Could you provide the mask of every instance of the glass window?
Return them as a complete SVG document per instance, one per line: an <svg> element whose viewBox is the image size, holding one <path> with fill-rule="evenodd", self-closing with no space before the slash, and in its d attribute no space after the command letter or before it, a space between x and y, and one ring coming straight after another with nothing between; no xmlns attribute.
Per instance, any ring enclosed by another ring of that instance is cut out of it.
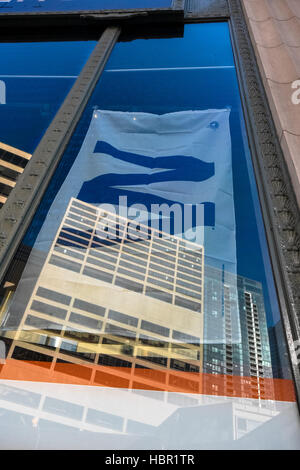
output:
<svg viewBox="0 0 300 470"><path fill-rule="evenodd" d="M0 201L0 207L4 204L11 190L15 185L18 177L23 171L46 130L75 81L93 49L96 44L96 41L71 41L67 42L4 43L0 43L1 62L0 67Z"/></svg>
<svg viewBox="0 0 300 470"><path fill-rule="evenodd" d="M157 427L161 448L198 448L213 447L240 439L241 435L232 425L239 416L258 425L247 426L250 442L257 429L281 436L280 421L275 420L271 431L267 425L271 419L296 404L266 238L247 138L228 23L186 24L183 38L136 40L116 45L31 224L1 285L1 319L2 337L7 353L7 362L1 373L9 368L10 358L29 360L31 353L56 371L73 377L76 384L81 376L84 384L104 384L108 388L144 390L137 395L143 401L142 414L137 421L138 408L125 393L116 407L110 400L100 400L99 411L109 413L118 408L120 417ZM98 308L101 316L97 343L76 344L76 364L65 346L64 352L47 350L47 362L39 345L22 341L19 335L29 317L38 318L37 328L58 336L58 327L53 334L53 319L61 328L61 338L74 318L79 318L84 333L83 316L88 318L86 325L96 325ZM176 409L168 409L168 403L176 403L176 394L193 394L193 412L178 399ZM122 432L129 435L131 431L124 425ZM150 342L142 338L151 331ZM202 424L203 416L210 428ZM85 363L84 376L80 371Z"/></svg>

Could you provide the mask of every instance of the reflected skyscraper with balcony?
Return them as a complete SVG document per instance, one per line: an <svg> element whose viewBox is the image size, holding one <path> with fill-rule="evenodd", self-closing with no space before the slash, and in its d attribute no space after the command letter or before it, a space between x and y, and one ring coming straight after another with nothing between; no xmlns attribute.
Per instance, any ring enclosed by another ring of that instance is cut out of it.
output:
<svg viewBox="0 0 300 470"><path fill-rule="evenodd" d="M272 381L264 380L273 378L270 353L270 347L264 303L263 291L261 283L205 265L204 274L204 290L205 294L204 311L204 372L210 374L220 374L224 376L224 389L225 395L245 396L244 389L248 389L247 396L257 398L272 397ZM238 381L233 378L239 376L244 378ZM218 338L218 341L214 342L213 337ZM238 315L235 314L238 308ZM223 337L223 341L219 340Z"/></svg>

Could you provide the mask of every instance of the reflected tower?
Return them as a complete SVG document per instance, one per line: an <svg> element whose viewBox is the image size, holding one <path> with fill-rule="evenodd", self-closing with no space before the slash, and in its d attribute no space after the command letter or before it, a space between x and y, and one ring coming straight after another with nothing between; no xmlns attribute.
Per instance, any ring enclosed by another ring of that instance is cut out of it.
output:
<svg viewBox="0 0 300 470"><path fill-rule="evenodd" d="M8 145L4 143L0 142L0 209L6 201L9 194L16 184L17 179L19 175L23 173L25 167L32 155L21 150Z"/></svg>
<svg viewBox="0 0 300 470"><path fill-rule="evenodd" d="M204 333L204 372L210 374L220 374L224 376L224 391L226 396L246 396L258 398L272 397L272 381L268 380L273 378L271 363L270 347L264 303L263 291L261 283L205 265L204 281L205 290ZM238 376L243 379L238 380L233 378ZM213 337L218 338L215 343Z"/></svg>

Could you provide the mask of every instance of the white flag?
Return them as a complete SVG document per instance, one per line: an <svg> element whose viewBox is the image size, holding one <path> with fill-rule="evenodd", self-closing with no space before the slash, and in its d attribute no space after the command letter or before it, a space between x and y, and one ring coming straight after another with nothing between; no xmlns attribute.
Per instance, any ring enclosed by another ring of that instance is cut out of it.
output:
<svg viewBox="0 0 300 470"><path fill-rule="evenodd" d="M72 196L98 206L104 204L117 205L119 196L126 194L128 198L128 204L139 201L145 203L179 203L189 205L204 204L205 248L206 256L214 260L215 267L223 267L231 272L235 272L236 258L236 237L232 174L231 145L229 121L230 110L189 111L157 115L145 113L130 113L99 110L94 112L89 129L77 158L51 207L50 215L39 235L37 243L40 250L48 250Z"/></svg>

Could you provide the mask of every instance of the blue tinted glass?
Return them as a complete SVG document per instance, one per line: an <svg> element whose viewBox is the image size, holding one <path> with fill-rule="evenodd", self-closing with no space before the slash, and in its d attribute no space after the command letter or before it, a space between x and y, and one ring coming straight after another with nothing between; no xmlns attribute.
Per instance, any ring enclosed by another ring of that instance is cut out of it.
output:
<svg viewBox="0 0 300 470"><path fill-rule="evenodd" d="M185 70L185 67L192 67L192 70L200 69L204 71L208 68L216 67L222 73L222 69L235 66L232 52L230 38L228 34L228 27L226 23L211 24L211 23L203 24L195 28L185 26L184 41L180 38L165 39L139 40L128 43L120 43L113 53L106 70L131 69L129 70L141 69L146 71L149 68L158 75L160 70L166 71L170 68L172 73L177 70ZM222 74L217 83L221 84Z"/></svg>
<svg viewBox="0 0 300 470"><path fill-rule="evenodd" d="M50 12L57 11L61 12L66 11L94 10L115 9L127 9L150 8L155 8L172 7L172 0L84 0L84 2L81 0L22 0L1 0L5 3L0 3L0 13L41 12Z"/></svg>
<svg viewBox="0 0 300 470"><path fill-rule="evenodd" d="M0 107L0 142L32 154L44 133L75 81L93 49L96 43L95 41L87 41L83 42L20 43L4 43L0 44L1 61L0 66L0 82L4 91Z"/></svg>
<svg viewBox="0 0 300 470"><path fill-rule="evenodd" d="M93 93L2 285L2 338L10 357L17 361L37 361L40 367L50 368L51 380L63 380L54 374L64 372L71 382L113 388L105 392L97 390L98 401L86 414L99 433L98 448L105 448L107 442L101 427L122 430L123 448L132 447L132 433L142 448L258 448L264 435L270 448L278 448L278 433L283 448L292 445L281 432L282 422L278 417L288 411L288 425L298 425L293 385L247 136L227 23L186 25L183 38L140 40L117 44ZM292 447L300 447L295 437ZM27 328L34 330L34 335L28 335ZM10 330L17 330L17 341Z"/></svg>

